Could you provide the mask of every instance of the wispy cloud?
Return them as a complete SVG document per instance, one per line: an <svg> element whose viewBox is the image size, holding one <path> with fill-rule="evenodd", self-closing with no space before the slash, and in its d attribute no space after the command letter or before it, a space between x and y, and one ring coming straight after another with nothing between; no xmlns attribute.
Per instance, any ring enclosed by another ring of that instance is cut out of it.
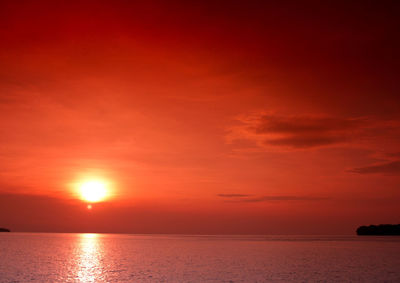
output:
<svg viewBox="0 0 400 283"><path fill-rule="evenodd" d="M254 202L265 202L286 201L317 201L326 200L330 199L326 197L306 196L284 195L259 196L248 195L244 194L218 194L217 196L225 199L224 200L224 201L229 202L243 202L247 203Z"/></svg>
<svg viewBox="0 0 400 283"><path fill-rule="evenodd" d="M252 140L262 147L282 147L296 149L308 149L317 147L328 146L348 142L359 136L360 132L368 125L368 121L363 118L345 118L314 116L284 116L263 114L239 119L240 125L232 129L230 133L230 141L241 140Z"/></svg>
<svg viewBox="0 0 400 283"><path fill-rule="evenodd" d="M375 174L396 175L400 175L400 160L396 160L398 161L393 161L379 164L361 167L355 168L351 170L349 171L353 173L364 174Z"/></svg>

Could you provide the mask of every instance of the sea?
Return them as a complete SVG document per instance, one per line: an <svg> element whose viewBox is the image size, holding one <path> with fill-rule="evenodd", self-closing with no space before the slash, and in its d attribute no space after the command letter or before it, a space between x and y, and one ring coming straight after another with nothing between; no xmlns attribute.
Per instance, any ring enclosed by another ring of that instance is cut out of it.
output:
<svg viewBox="0 0 400 283"><path fill-rule="evenodd" d="M198 235L152 235L106 234L8 233L0 233L0 282L400 282L400 237L348 236L232 236Z"/></svg>

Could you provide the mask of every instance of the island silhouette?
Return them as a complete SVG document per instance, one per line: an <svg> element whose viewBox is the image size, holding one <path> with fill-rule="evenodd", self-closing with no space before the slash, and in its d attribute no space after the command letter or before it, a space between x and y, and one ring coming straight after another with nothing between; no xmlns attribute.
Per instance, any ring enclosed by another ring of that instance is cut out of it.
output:
<svg viewBox="0 0 400 283"><path fill-rule="evenodd" d="M0 226L0 232L10 232L10 230L6 228L1 228Z"/></svg>
<svg viewBox="0 0 400 283"><path fill-rule="evenodd" d="M356 231L357 235L368 235L387 236L392 236L397 235L395 236L400 236L400 224L395 225L389 224L382 224L378 225L362 226L358 227Z"/></svg>

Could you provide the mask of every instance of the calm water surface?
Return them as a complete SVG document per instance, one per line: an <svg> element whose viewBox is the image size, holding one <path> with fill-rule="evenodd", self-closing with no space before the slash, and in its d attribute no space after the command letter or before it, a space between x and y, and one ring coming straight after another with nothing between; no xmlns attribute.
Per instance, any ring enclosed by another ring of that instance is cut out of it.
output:
<svg viewBox="0 0 400 283"><path fill-rule="evenodd" d="M400 237L305 236L180 236L96 234L50 234L28 233L0 233L0 282L400 282Z"/></svg>

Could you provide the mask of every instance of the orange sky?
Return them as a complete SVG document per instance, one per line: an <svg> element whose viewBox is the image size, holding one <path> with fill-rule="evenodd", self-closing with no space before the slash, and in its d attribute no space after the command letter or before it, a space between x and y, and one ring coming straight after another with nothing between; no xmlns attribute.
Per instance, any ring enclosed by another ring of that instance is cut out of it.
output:
<svg viewBox="0 0 400 283"><path fill-rule="evenodd" d="M358 225L377 223L398 223L400 219L400 108L399 85L400 43L399 4L395 1L382 3L363 1L323 4L318 2L273 4L262 1L189 1L147 1L139 4L133 1L0 1L0 225L16 231L173 233L297 234L352 233ZM89 177L101 178L111 182L112 197L88 210L85 203L77 198L73 184Z"/></svg>

